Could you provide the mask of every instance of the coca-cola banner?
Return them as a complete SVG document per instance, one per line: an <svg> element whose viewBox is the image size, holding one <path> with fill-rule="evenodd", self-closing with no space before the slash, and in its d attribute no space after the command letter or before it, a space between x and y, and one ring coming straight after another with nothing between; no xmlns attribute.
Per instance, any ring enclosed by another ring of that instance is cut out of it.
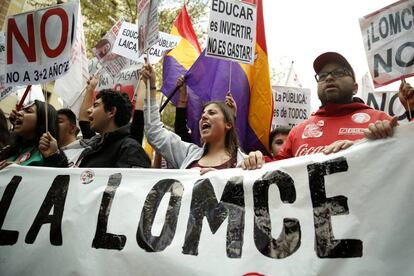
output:
<svg viewBox="0 0 414 276"><path fill-rule="evenodd" d="M353 275L414 275L413 253L414 243L414 195L413 182L414 176L412 152L414 145L414 124L397 127L394 137L375 141L364 141L336 154L326 156L318 154L265 164L262 169L251 171L236 169L213 171L201 176L198 170L110 169L63 169L10 166L0 171L0 266L2 275L322 275Z"/></svg>

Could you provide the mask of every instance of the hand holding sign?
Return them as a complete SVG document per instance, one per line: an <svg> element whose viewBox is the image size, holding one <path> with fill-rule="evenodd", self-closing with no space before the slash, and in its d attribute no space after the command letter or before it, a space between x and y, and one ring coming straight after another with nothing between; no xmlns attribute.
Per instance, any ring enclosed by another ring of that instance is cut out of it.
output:
<svg viewBox="0 0 414 276"><path fill-rule="evenodd" d="M150 86L151 90L155 90L155 81L156 79L155 72L151 64L146 63L142 68L140 72L140 76L142 81L146 84L147 84L148 79L150 82Z"/></svg>
<svg viewBox="0 0 414 276"><path fill-rule="evenodd" d="M408 112L409 112L414 109L414 88L408 83L407 83L405 79L403 79L400 86L399 91L398 98L399 96L400 101L406 110ZM411 116L410 120L411 119L413 114L410 114Z"/></svg>
<svg viewBox="0 0 414 276"><path fill-rule="evenodd" d="M42 154L44 157L48 157L56 153L58 150L57 140L48 132L43 134L39 141L39 149Z"/></svg>

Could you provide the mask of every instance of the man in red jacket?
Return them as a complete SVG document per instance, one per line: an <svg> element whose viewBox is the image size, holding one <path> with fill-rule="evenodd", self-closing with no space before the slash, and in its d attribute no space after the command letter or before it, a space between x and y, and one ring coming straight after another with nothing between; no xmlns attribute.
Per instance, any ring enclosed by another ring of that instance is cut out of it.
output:
<svg viewBox="0 0 414 276"><path fill-rule="evenodd" d="M364 104L353 101L353 96L357 93L358 85L355 80L355 76L354 71L349 63L342 55L332 52L327 52L316 58L313 64L315 72L315 76L318 86L318 96L322 104L318 111L312 115L309 119L294 127L289 134L286 143L279 153L273 160L278 160L322 152L327 154L348 148L356 141L365 137L372 139L384 138L392 135L393 129L397 124L397 117L392 118L382 111L375 110ZM248 159L246 158L242 167L246 169L253 169L260 168L263 163L263 156L260 151L250 152Z"/></svg>

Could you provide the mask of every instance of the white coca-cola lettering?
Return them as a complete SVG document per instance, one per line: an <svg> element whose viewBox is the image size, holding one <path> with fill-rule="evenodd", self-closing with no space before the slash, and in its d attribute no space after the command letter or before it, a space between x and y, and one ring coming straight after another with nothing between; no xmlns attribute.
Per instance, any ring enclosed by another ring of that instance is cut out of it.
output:
<svg viewBox="0 0 414 276"><path fill-rule="evenodd" d="M309 147L309 145L307 144L302 144L298 149L295 154L295 157L302 156L319 153L323 151L324 150L326 146Z"/></svg>

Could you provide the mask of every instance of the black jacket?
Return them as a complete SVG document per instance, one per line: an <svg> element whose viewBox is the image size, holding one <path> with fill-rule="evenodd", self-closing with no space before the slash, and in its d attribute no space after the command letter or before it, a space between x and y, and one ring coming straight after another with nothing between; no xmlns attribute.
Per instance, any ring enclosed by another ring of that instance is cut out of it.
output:
<svg viewBox="0 0 414 276"><path fill-rule="evenodd" d="M144 133L144 118L143 111L141 110L135 110L133 116L132 122L128 125L130 125L130 136L136 140L138 141L138 143L142 144ZM90 129L90 122L88 121L79 121L79 124L82 135L84 139L90 139L96 135L96 133ZM185 123L186 122L184 118L184 125ZM188 132L188 129L185 130ZM184 111L185 113L185 109L184 107Z"/></svg>
<svg viewBox="0 0 414 276"><path fill-rule="evenodd" d="M142 147L137 141L130 137L129 125L127 125L105 134L104 136L96 135L90 139L83 139L79 142L85 147L79 158L80 162L79 167L83 167L122 168L130 168L134 167L149 168L151 165L149 158Z"/></svg>

